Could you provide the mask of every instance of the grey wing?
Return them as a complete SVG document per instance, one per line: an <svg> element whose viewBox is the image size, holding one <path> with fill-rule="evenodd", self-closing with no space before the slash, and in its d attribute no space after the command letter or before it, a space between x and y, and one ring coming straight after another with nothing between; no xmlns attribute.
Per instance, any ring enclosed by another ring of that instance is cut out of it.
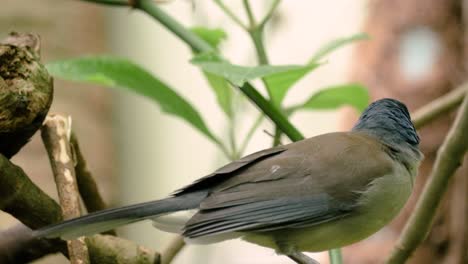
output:
<svg viewBox="0 0 468 264"><path fill-rule="evenodd" d="M258 232L289 228L296 228L314 225L330 221L344 216L350 213L355 206L353 202L345 203L336 201L332 197L325 193L313 195L303 195L299 189L296 189L298 192L294 196L294 192L280 198L274 198L274 193L282 190L273 190L267 193L259 193L255 191L223 192L212 195L201 204L199 212L192 217L186 224L183 235L190 238L195 238L203 236L207 236L230 232L254 231ZM288 186L291 182L285 182L283 187L289 191L294 190ZM222 200L222 203L214 202L210 201Z"/></svg>
<svg viewBox="0 0 468 264"><path fill-rule="evenodd" d="M208 210L202 210L193 217L185 226L183 235L190 238L195 238L203 236L215 235L228 232L255 231L260 232L288 228L296 228L315 225L340 218L352 211L354 205L350 204L339 204L339 206L332 206L327 195L313 197L292 197L261 201L252 202L227 208Z"/></svg>
<svg viewBox="0 0 468 264"><path fill-rule="evenodd" d="M177 196L188 193L208 188L222 182L233 175L231 174L241 169L243 169L254 163L275 155L287 150L281 146L278 147L262 150L246 156L238 160L232 162L220 168L211 174L210 174L195 181L191 184L180 189L175 191L173 195Z"/></svg>

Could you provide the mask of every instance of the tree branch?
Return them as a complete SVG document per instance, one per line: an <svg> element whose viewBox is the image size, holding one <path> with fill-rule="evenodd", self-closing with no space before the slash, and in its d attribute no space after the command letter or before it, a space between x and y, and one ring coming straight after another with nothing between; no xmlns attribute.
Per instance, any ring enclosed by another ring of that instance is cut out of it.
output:
<svg viewBox="0 0 468 264"><path fill-rule="evenodd" d="M0 234L9 234L9 236L0 235L0 260L9 259L13 258L12 262L0 261L0 263L16 264L31 261L50 253L61 252L67 256L66 244L64 240L58 239L42 239L38 241L34 239L29 228L36 229L54 223L61 221L61 209L57 203L33 183L20 167L15 165L2 155L0 155L0 209L12 215L30 228L14 227L0 232ZM90 240L86 239L87 245L89 249L90 257L92 263L107 264L115 263L124 264L154 264L159 263L159 254L152 250L139 246L133 242L121 238L97 235ZM134 258L128 262L121 261L119 262L115 261L125 259L125 252L134 252ZM111 242L114 249L110 251L104 249L105 245L110 245ZM95 262L96 258L102 262Z"/></svg>
<svg viewBox="0 0 468 264"><path fill-rule="evenodd" d="M415 127L418 129L424 126L428 123L437 118L437 117L454 109L462 102L465 95L468 91L468 83L464 83L459 87L440 97L434 100L422 107L412 114L412 121Z"/></svg>
<svg viewBox="0 0 468 264"><path fill-rule="evenodd" d="M70 144L71 124L71 119L61 115L48 115L41 130L41 135L48 154L55 180L63 216L64 219L69 219L81 216L79 197L72 155ZM71 264L90 264L89 256L87 247L83 237L67 241L68 250Z"/></svg>
<svg viewBox="0 0 468 264"><path fill-rule="evenodd" d="M468 130L468 97L465 91L465 96L454 123L438 152L430 177L424 188L412 214L404 229L400 238L390 257L386 263L391 264L404 263L411 255L416 248L425 238L431 227L438 206L447 188L449 181L456 170L460 166L461 161L467 150L468 146L468 141L465 134Z"/></svg>
<svg viewBox="0 0 468 264"><path fill-rule="evenodd" d="M161 256L162 256L161 264L168 264L172 262L172 261L185 245L185 244L184 240L182 236L179 235L169 242L169 244L166 249L162 252Z"/></svg>
<svg viewBox="0 0 468 264"><path fill-rule="evenodd" d="M71 148L75 161L75 165L76 179L79 192L86 208L88 212L93 212L106 209L107 206L99 191L99 189L90 171L88 170L86 161L81 151L78 140L77 136L72 131L70 140ZM103 234L114 235L115 237L116 233L113 229L109 231L103 232Z"/></svg>

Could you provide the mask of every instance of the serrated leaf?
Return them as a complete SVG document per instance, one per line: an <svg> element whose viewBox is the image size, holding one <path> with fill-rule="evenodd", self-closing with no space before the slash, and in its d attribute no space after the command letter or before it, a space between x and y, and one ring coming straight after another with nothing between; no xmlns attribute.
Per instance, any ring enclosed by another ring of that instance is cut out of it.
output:
<svg viewBox="0 0 468 264"><path fill-rule="evenodd" d="M191 104L178 94L168 85L157 78L141 67L128 60L120 58L104 56L92 56L53 62L46 65L49 72L55 77L67 80L83 82L102 85L114 88L125 88L147 97L158 103L163 111L181 118L186 121L209 138L219 144L219 140L210 132L202 118L198 112Z"/></svg>
<svg viewBox="0 0 468 264"><path fill-rule="evenodd" d="M219 28L209 29L211 28L201 27L194 27L190 29L190 30L204 40L209 43L212 47L217 48L221 42L227 38L227 35L225 31Z"/></svg>
<svg viewBox="0 0 468 264"><path fill-rule="evenodd" d="M339 85L326 88L314 94L304 103L298 107L293 107L296 109L310 110L325 109L335 109L341 106L345 105L349 105L355 108L361 112L366 108L370 100L369 95L367 89L363 86L359 84L347 84L343 85Z"/></svg>
<svg viewBox="0 0 468 264"><path fill-rule="evenodd" d="M368 34L364 33L359 33L347 37L339 38L333 40L329 42L323 46L314 54L310 60L310 63L317 62L321 59L326 55L345 45L352 43L356 41L365 40L369 39L369 38Z"/></svg>
<svg viewBox="0 0 468 264"><path fill-rule="evenodd" d="M283 72L278 73L267 76L264 79L269 89L269 93L271 96L274 104L278 106L280 105L286 95L288 91L294 84L311 71L320 65L316 63L311 63L311 64L294 69Z"/></svg>
<svg viewBox="0 0 468 264"><path fill-rule="evenodd" d="M253 67L242 66L231 64L226 61L221 61L216 57L212 57L206 54L201 54L203 55L197 56L191 60L192 64L199 66L203 70L211 73L225 78L237 86L242 86L246 82L254 79L261 78L274 74L294 70L302 69L305 66L295 65L290 65L276 66L264 65Z"/></svg>

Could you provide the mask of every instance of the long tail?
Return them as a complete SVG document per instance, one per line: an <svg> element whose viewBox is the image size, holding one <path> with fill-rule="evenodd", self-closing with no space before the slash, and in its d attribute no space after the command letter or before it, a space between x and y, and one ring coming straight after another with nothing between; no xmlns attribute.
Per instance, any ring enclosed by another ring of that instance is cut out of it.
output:
<svg viewBox="0 0 468 264"><path fill-rule="evenodd" d="M170 197L165 199L137 204L123 207L100 211L76 218L68 220L39 229L34 231L33 235L36 237L44 237L51 238L60 237L67 240L82 236L94 234L110 230L120 226L144 220L153 218L159 215L179 211L197 208L202 200L206 197L206 192L199 192L175 197Z"/></svg>

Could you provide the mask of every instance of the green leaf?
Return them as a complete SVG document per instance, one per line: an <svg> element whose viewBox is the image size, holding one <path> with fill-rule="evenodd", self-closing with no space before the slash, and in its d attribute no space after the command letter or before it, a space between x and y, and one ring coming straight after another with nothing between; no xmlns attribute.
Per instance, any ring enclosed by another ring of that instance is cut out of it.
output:
<svg viewBox="0 0 468 264"><path fill-rule="evenodd" d="M67 80L78 81L118 88L125 88L147 97L158 103L163 111L181 118L189 123L212 140L219 144L219 140L212 134L197 111L191 104L178 94L169 86L158 79L144 69L128 60L120 58L103 56L98 56L94 57L86 57L53 62L46 65L49 72L55 77Z"/></svg>
<svg viewBox="0 0 468 264"><path fill-rule="evenodd" d="M227 35L225 31L219 28L211 29L204 27L194 27L190 29L190 30L201 38L207 42L213 47L218 48L219 45L221 41L225 40L227 37Z"/></svg>
<svg viewBox="0 0 468 264"><path fill-rule="evenodd" d="M289 89L298 81L307 74L320 65L316 63L312 63L305 66L301 66L301 67L283 72L276 73L265 77L264 79L269 89L269 94L271 95L273 103L280 106Z"/></svg>
<svg viewBox="0 0 468 264"><path fill-rule="evenodd" d="M218 104L228 117L231 118L233 117L232 101L232 90L227 81L223 78L205 71L202 71L205 78L214 92L216 96ZM226 39L227 35L222 29L210 29L203 27L195 27L190 30L206 41L211 45L217 49L219 45L222 40ZM207 53L198 56L207 59L220 61L219 57L213 53Z"/></svg>
<svg viewBox="0 0 468 264"><path fill-rule="evenodd" d="M367 89L363 86L359 84L346 84L344 85L340 85L329 87L325 89L321 90L310 97L306 102L299 106L293 108L294 110L301 109L305 110L322 109L335 109L341 106L345 105L349 105L355 108L361 112L366 108L370 100L369 95Z"/></svg>
<svg viewBox="0 0 468 264"><path fill-rule="evenodd" d="M216 94L217 102L228 117L233 117L232 100L233 94L232 90L227 81L223 78L205 71L203 73L208 82L215 93Z"/></svg>
<svg viewBox="0 0 468 264"><path fill-rule="evenodd" d="M339 38L333 40L329 42L323 46L314 54L310 60L310 63L316 62L323 58L326 55L345 45L352 43L356 41L365 40L369 39L369 36L365 33L359 33L347 37Z"/></svg>
<svg viewBox="0 0 468 264"><path fill-rule="evenodd" d="M305 66L295 65L274 66L264 65L254 67L250 67L242 66L231 64L226 61L221 60L215 56L207 54L201 54L190 61L194 64L198 66L204 70L211 73L225 78L237 86L242 86L246 82L255 79L260 78L279 73L294 70L302 69Z"/></svg>

